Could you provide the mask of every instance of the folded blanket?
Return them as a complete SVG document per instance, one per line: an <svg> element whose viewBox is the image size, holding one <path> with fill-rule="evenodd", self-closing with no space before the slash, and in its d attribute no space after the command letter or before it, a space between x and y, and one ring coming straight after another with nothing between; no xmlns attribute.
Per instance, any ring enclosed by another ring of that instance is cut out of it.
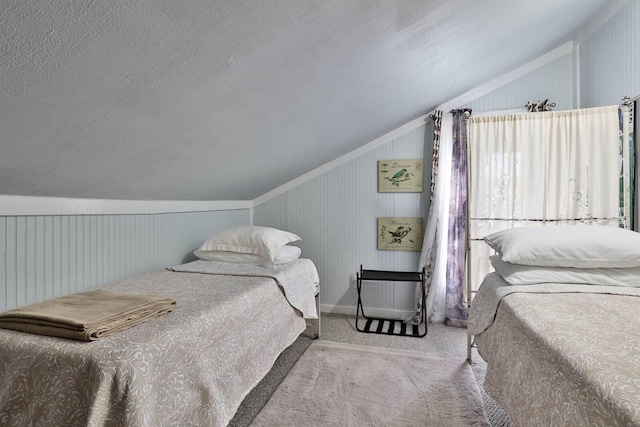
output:
<svg viewBox="0 0 640 427"><path fill-rule="evenodd" d="M122 331L172 311L175 305L175 301L166 297L115 293L101 289L97 289L52 299L0 313L0 328L16 330L35 334L53 336L86 341L90 341Z"/></svg>

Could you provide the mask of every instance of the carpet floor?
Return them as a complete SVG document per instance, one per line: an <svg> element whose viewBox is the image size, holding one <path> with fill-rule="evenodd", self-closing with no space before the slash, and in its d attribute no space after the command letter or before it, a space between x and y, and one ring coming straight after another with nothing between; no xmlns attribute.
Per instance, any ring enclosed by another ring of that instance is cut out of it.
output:
<svg viewBox="0 0 640 427"><path fill-rule="evenodd" d="M464 357L453 358L413 351L339 343L323 340L319 340L312 343L280 385L251 425L255 427L288 426L405 426L489 427L483 410L481 397L471 370Z"/></svg>
<svg viewBox="0 0 640 427"><path fill-rule="evenodd" d="M435 354L443 356L466 357L466 330L446 326L439 324L429 324L429 331L426 337L422 338L403 337L360 333L355 329L353 316L322 314L322 340L380 347L411 350L429 354ZM282 382L301 356L313 341L311 329L302 334L295 343L283 352L268 375L251 392L244 400L233 419L229 425L235 427L244 427L249 425L265 405L278 386ZM482 397L485 413L492 427L509 427L510 423L504 411L484 390L482 386L487 366L474 349L471 368Z"/></svg>

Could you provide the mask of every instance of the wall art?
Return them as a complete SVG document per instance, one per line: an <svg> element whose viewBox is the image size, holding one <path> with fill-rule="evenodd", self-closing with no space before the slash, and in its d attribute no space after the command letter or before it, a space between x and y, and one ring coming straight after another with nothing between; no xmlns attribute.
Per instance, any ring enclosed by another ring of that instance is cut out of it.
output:
<svg viewBox="0 0 640 427"><path fill-rule="evenodd" d="M382 160L378 161L378 192L422 192L423 188L423 159L404 159L402 160Z"/></svg>
<svg viewBox="0 0 640 427"><path fill-rule="evenodd" d="M378 236L378 250L396 250L421 251L423 240L423 219L418 217L414 218L380 217L377 224Z"/></svg>

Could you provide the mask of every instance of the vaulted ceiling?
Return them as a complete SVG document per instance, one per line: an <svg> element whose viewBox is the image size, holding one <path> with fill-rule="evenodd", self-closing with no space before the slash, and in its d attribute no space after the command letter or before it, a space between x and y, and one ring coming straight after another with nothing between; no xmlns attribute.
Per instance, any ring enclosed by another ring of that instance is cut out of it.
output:
<svg viewBox="0 0 640 427"><path fill-rule="evenodd" d="M239 200L255 198L358 147L443 103L568 41L606 6L609 0L173 0L1 0L0 5L0 194L130 199Z"/></svg>

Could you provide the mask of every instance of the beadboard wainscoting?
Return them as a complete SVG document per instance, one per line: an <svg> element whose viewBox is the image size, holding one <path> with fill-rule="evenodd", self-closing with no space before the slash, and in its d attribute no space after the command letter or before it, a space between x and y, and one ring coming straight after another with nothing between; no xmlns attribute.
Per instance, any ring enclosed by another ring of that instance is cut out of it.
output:
<svg viewBox="0 0 640 427"><path fill-rule="evenodd" d="M104 284L195 259L191 252L196 249L211 235L228 227L250 224L250 209L233 210L177 213L110 215L54 215L32 216L0 216L0 311L6 310L51 298L94 288Z"/></svg>

